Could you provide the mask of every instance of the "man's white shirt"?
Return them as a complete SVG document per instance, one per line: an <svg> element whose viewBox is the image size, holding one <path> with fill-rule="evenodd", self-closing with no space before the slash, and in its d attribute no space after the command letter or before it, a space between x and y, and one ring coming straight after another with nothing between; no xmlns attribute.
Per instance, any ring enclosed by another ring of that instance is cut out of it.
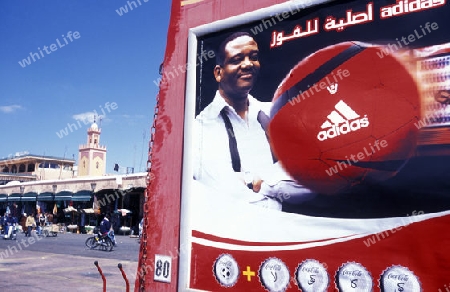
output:
<svg viewBox="0 0 450 292"><path fill-rule="evenodd" d="M289 180L290 178L283 170L278 163L274 164L270 147L265 133L257 119L260 110L269 115L271 103L258 101L249 94L248 98L249 102L247 120L242 119L217 91L214 100L196 117L194 125L194 179L221 194L251 203L260 201L266 198L263 194L252 192L242 181L238 179L233 169L229 145L229 139L223 118L220 114L221 110L225 108L233 128L241 163L241 171L249 172L254 175L258 175L266 184L273 185L282 180Z"/></svg>

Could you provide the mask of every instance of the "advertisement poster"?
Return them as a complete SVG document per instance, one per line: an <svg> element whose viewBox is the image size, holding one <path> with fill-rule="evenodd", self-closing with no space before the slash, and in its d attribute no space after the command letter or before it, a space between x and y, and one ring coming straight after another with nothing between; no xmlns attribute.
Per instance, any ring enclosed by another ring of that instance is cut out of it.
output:
<svg viewBox="0 0 450 292"><path fill-rule="evenodd" d="M187 289L197 291L450 291L450 89L450 7L446 0L396 0L362 1L358 0L300 4L290 1L281 6L259 12L260 19L245 22L248 15L237 16L238 26L232 21L217 22L208 32L193 33L190 43L189 60L195 60L195 70L189 70L185 127L181 261L180 283Z"/></svg>

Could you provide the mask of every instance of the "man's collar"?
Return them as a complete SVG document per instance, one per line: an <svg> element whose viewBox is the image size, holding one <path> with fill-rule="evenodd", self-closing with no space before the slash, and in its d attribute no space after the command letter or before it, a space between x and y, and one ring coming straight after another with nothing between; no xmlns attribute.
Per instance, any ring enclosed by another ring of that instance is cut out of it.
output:
<svg viewBox="0 0 450 292"><path fill-rule="evenodd" d="M216 91L216 94L208 109L205 113L206 114L206 118L210 119L214 119L218 117L220 115L220 111L224 108L226 107L231 111L235 113L236 113L234 109L230 106L220 94L219 91ZM249 107L253 105L255 105L259 103L259 101L257 100L249 94L248 95Z"/></svg>

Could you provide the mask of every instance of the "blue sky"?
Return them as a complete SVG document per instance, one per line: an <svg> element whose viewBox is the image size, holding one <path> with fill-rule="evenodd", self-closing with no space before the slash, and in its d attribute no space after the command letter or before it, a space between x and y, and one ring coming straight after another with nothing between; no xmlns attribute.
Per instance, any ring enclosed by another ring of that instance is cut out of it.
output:
<svg viewBox="0 0 450 292"><path fill-rule="evenodd" d="M136 172L145 170L147 157L149 136L158 88L153 81L159 78L158 70L164 56L171 5L170 0L131 0L49 0L43 1L27 0L11 1L1 1L0 8L0 123L1 127L0 158L5 158L18 152L78 159L78 146L86 143L87 131L95 112L104 115L101 122L102 132L100 142L107 147L107 173L114 173L113 168L115 162L124 167L135 167Z"/></svg>

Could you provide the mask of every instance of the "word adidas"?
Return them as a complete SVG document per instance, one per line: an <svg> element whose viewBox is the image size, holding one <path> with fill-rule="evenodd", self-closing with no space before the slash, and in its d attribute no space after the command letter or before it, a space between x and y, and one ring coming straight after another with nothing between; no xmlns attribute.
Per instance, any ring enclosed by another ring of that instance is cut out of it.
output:
<svg viewBox="0 0 450 292"><path fill-rule="evenodd" d="M347 105L344 101L340 100L335 106L336 111L335 109L327 116L328 120L327 120L322 124L321 128L328 130L323 130L318 133L317 137L319 141L323 141L327 139L331 139L341 135L347 134L369 126L369 120L365 114L363 118Z"/></svg>
<svg viewBox="0 0 450 292"><path fill-rule="evenodd" d="M445 5L446 0L415 0L411 1L405 0L397 0L395 4L385 6L380 8L380 18L383 19L403 15L410 13L419 12L430 9Z"/></svg>
<svg viewBox="0 0 450 292"><path fill-rule="evenodd" d="M317 137L320 141L323 141L329 138L334 138L342 134L343 135L349 133L353 131L356 131L369 125L369 121L367 117L365 116L364 118L360 119L354 120L349 123L349 121L345 121L342 125L332 125L331 128L326 131L320 131Z"/></svg>

